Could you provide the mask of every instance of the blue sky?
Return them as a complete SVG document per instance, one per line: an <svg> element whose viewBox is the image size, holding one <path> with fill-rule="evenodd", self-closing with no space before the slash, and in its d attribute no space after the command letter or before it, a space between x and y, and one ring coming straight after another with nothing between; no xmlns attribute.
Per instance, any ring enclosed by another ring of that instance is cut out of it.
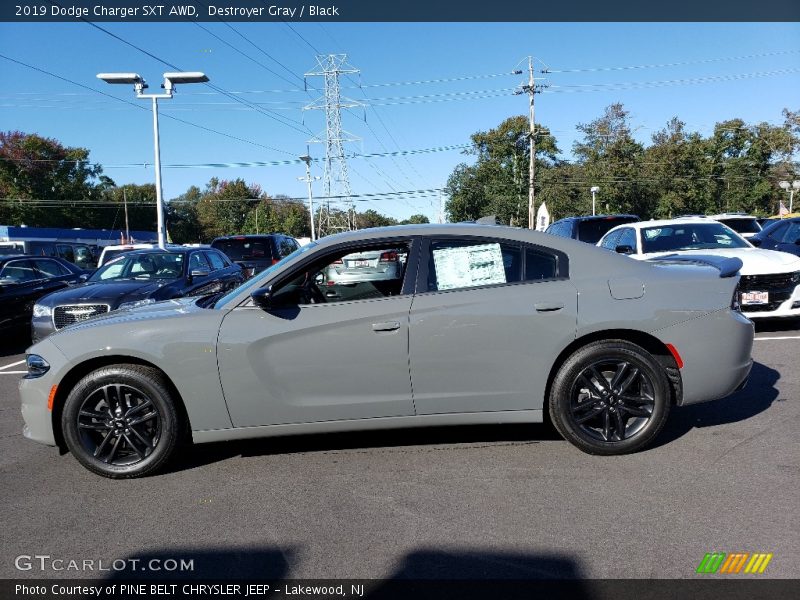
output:
<svg viewBox="0 0 800 600"><path fill-rule="evenodd" d="M780 23L565 23L293 23L200 23L100 23L112 36L86 23L0 23L0 54L87 86L88 90L0 58L0 129L35 133L90 150L91 156L117 184L154 182L152 120L148 102L135 99L131 87L107 85L94 77L99 71L139 72L156 92L165 71L174 70L117 37L178 68L206 72L215 88L199 85L180 86L174 99L160 103L164 198L174 198L192 185L202 187L213 177L258 183L267 193L305 197L304 164L251 167L204 168L197 164L290 161L305 153L308 139L325 131L323 111L300 111L322 93L303 89L303 74L316 68L315 54L344 53L361 75L341 80L343 95L368 105L343 112L343 127L362 141L345 145L347 153L370 154L466 145L472 133L494 127L510 115L527 114L527 96L513 96L513 89L527 77L510 75L531 54L552 71L542 82L552 86L536 97L536 120L551 128L566 159L577 136L575 125L596 119L607 105L619 101L630 111L636 137L645 143L675 115L691 129L708 135L717 121L738 117L748 122L782 123L781 109L800 110L800 24ZM395 157L353 158L348 161L352 191L355 195L392 193L358 198L358 210L371 208L400 219L418 212L436 220L440 197L439 192L405 193L442 188L455 165L470 158L453 149ZM310 144L311 158L323 158L323 144ZM310 86L322 88L321 77L308 79ZM315 182L314 195L322 195L321 182ZM313 165L313 175L322 176L321 165ZM247 102L239 104L218 89ZM171 120L169 116L192 122L194 126Z"/></svg>

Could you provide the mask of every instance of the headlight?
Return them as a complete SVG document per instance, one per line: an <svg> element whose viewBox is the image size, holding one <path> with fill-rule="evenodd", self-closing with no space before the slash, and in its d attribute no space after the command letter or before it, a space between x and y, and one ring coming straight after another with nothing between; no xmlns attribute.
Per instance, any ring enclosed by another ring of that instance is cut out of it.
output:
<svg viewBox="0 0 800 600"><path fill-rule="evenodd" d="M37 378L43 376L50 368L49 363L41 356L35 354L31 354L26 356L27 372L26 378L32 379L33 378Z"/></svg>
<svg viewBox="0 0 800 600"><path fill-rule="evenodd" d="M151 298L130 302L122 303L118 308L119 310L136 308L142 306L148 305L156 302L156 300Z"/></svg>
<svg viewBox="0 0 800 600"><path fill-rule="evenodd" d="M47 306L39 304L34 304L33 309L33 317L50 317L52 314L52 307Z"/></svg>

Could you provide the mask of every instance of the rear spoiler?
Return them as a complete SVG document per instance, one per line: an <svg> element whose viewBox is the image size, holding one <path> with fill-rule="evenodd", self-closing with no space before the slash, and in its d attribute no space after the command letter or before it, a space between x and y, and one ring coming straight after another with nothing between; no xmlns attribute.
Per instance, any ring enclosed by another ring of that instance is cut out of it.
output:
<svg viewBox="0 0 800 600"><path fill-rule="evenodd" d="M729 258L713 255L684 255L672 254L648 259L649 262L654 262L679 263L683 264L688 263L715 267L719 272L719 277L724 278L732 277L738 274L743 265L741 259L734 257Z"/></svg>

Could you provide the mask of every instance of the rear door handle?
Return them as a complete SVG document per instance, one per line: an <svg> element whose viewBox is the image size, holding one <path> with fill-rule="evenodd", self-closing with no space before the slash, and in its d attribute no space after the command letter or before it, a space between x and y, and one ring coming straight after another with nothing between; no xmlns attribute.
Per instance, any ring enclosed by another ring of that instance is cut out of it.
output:
<svg viewBox="0 0 800 600"><path fill-rule="evenodd" d="M388 321L386 322L372 323L372 330L376 332L387 331L392 331L396 330L400 328L400 322L396 321Z"/></svg>
<svg viewBox="0 0 800 600"><path fill-rule="evenodd" d="M537 312L552 312L557 311L564 308L564 303L558 302L540 302L534 304L534 308L535 308Z"/></svg>

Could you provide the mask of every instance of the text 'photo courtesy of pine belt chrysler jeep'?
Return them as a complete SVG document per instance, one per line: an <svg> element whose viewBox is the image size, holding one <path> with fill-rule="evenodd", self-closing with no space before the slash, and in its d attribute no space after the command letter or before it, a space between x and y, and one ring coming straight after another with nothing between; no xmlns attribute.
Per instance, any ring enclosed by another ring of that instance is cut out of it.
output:
<svg viewBox="0 0 800 600"><path fill-rule="evenodd" d="M673 407L723 398L743 386L752 367L753 324L738 311L735 294L741 260L715 257L645 263L577 241L527 230L464 224L380 227L334 235L306 245L230 292L191 299L174 299L100 316L64 328L27 350L28 375L20 382L25 437L70 451L86 469L111 478L137 477L157 471L184 444L293 434L484 423L539 423L548 414L562 437L591 455L615 455L644 449L659 434ZM351 267L369 269L405 256L398 278L326 280L332 266L351 260L372 262Z"/></svg>

